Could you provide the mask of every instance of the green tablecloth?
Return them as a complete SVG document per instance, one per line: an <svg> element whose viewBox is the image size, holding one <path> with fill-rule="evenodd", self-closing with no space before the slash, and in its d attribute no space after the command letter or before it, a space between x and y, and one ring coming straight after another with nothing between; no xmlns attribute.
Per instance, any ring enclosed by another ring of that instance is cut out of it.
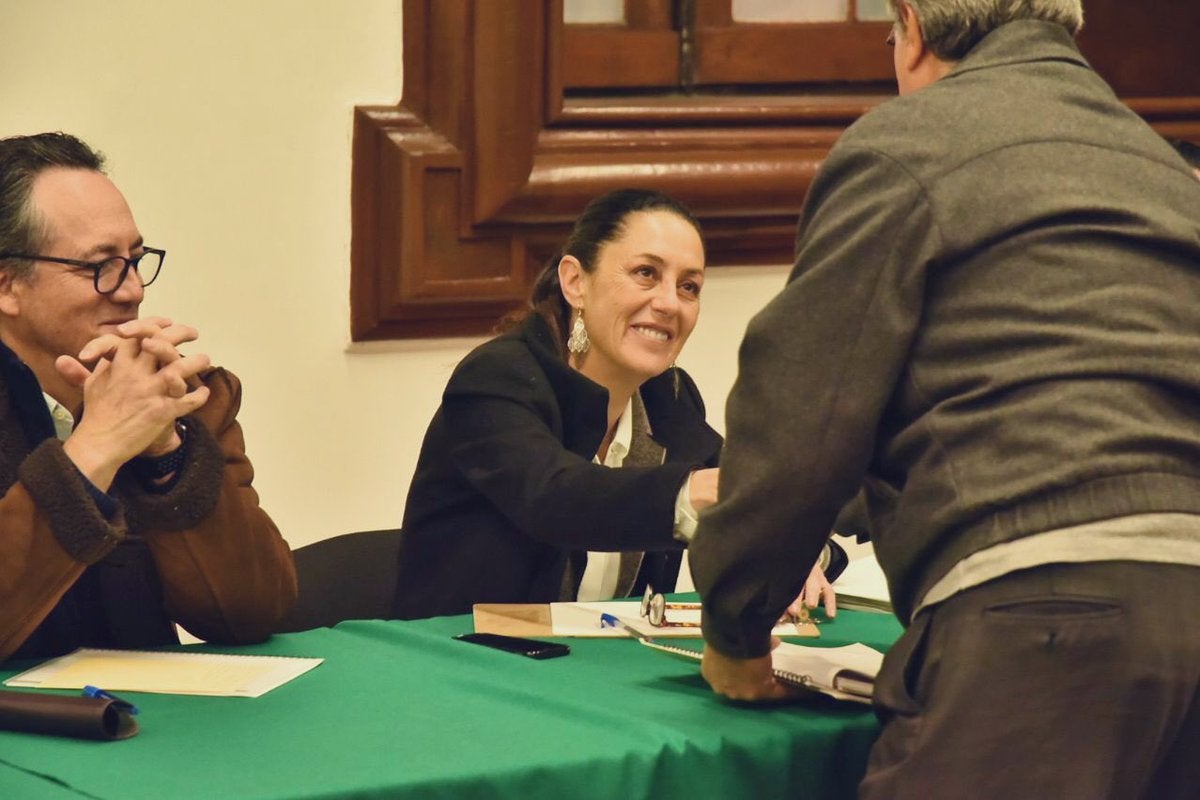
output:
<svg viewBox="0 0 1200 800"><path fill-rule="evenodd" d="M264 645L235 650L246 654L320 656L326 663L260 698L214 698L127 693L141 709L141 732L130 740L102 743L0 732L0 797L136 800L331 798L826 798L852 797L878 726L868 707L825 703L776 707L739 707L717 699L699 676L697 664L656 652L629 640L572 639L569 657L538 661L452 640L450 636L472 630L472 620L466 616L410 622L351 621L336 627L276 637ZM901 629L891 616L844 611L810 643L829 646L860 640L885 651Z"/></svg>

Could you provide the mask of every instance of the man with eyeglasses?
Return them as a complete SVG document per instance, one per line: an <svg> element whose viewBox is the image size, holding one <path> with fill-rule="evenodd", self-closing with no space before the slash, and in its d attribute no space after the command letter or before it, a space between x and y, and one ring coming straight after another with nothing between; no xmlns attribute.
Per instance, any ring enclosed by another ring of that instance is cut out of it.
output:
<svg viewBox="0 0 1200 800"><path fill-rule="evenodd" d="M841 504L864 486L871 539L905 632L886 655L873 691L881 723L858 798L1180 798L1200 798L1200 257L1200 186L1180 158L1091 68L1073 41L1084 20L1081 0L895 0L891 46L900 96L879 105L848 128L825 159L806 196L788 285L751 321L740 350L739 375L728 401L719 501L703 514L688 554L704 607L704 676L717 693L739 700L783 699L789 691L771 676L770 627L797 589L793 573L778 567L814 559Z"/></svg>
<svg viewBox="0 0 1200 800"><path fill-rule="evenodd" d="M175 622L203 640L235 644L264 640L295 600L296 579L289 548L258 502L239 424L240 384L233 374L210 366L208 356L177 349L198 338L195 329L160 317L138 318L139 304L164 263L165 251L146 246L122 194L103 172L103 157L76 138L59 132L0 139L0 492L0 659L53 656L82 646L136 648L178 643Z"/></svg>

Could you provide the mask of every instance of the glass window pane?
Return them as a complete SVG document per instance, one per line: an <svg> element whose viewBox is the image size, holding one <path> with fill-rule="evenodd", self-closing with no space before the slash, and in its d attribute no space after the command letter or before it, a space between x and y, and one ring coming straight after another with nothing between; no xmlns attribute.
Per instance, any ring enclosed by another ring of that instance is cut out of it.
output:
<svg viewBox="0 0 1200 800"><path fill-rule="evenodd" d="M848 0L733 0L731 9L734 22L783 23L843 21L848 19Z"/></svg>
<svg viewBox="0 0 1200 800"><path fill-rule="evenodd" d="M893 21L894 17L888 6L887 0L858 0L857 5L857 19L863 21Z"/></svg>
<svg viewBox="0 0 1200 800"><path fill-rule="evenodd" d="M625 20L624 5L624 0L563 0L563 22L569 24L624 24Z"/></svg>

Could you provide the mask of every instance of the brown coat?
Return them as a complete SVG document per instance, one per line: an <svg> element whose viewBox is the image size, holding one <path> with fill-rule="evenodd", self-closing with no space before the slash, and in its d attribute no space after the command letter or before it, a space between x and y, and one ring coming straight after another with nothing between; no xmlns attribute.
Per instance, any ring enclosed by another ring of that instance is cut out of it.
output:
<svg viewBox="0 0 1200 800"><path fill-rule="evenodd" d="M105 620L100 633L87 627L79 642L57 630L36 648L22 650L18 656L48 655L78 646L138 647L159 644L165 619L176 621L195 635L213 642L246 643L264 640L294 601L297 589L290 549L259 503L237 416L241 385L235 376L217 367L202 376L211 393L208 402L188 420L188 459L176 483L164 494L149 493L128 465L120 471L110 491L120 506L110 520L104 517L57 438L47 438L32 448L9 386L0 381L0 486L6 490L0 501L0 660L10 658L42 624L72 587L96 564L83 616ZM162 608L143 608L139 597L159 599ZM135 569L107 569L116 560Z"/></svg>

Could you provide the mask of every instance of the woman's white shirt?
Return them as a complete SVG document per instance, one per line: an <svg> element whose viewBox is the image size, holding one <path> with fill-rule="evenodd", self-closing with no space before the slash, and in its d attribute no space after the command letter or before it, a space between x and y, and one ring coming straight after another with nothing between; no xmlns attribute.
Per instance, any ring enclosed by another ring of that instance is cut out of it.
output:
<svg viewBox="0 0 1200 800"><path fill-rule="evenodd" d="M588 602L614 599L620 566L620 552L589 551L577 598L580 602ZM633 413L632 397L618 421L617 427L604 459L594 458L594 462L610 468L621 468L632 444ZM697 513L690 501L689 480L685 480L676 500L675 511L675 538L689 542L695 532L697 524Z"/></svg>

